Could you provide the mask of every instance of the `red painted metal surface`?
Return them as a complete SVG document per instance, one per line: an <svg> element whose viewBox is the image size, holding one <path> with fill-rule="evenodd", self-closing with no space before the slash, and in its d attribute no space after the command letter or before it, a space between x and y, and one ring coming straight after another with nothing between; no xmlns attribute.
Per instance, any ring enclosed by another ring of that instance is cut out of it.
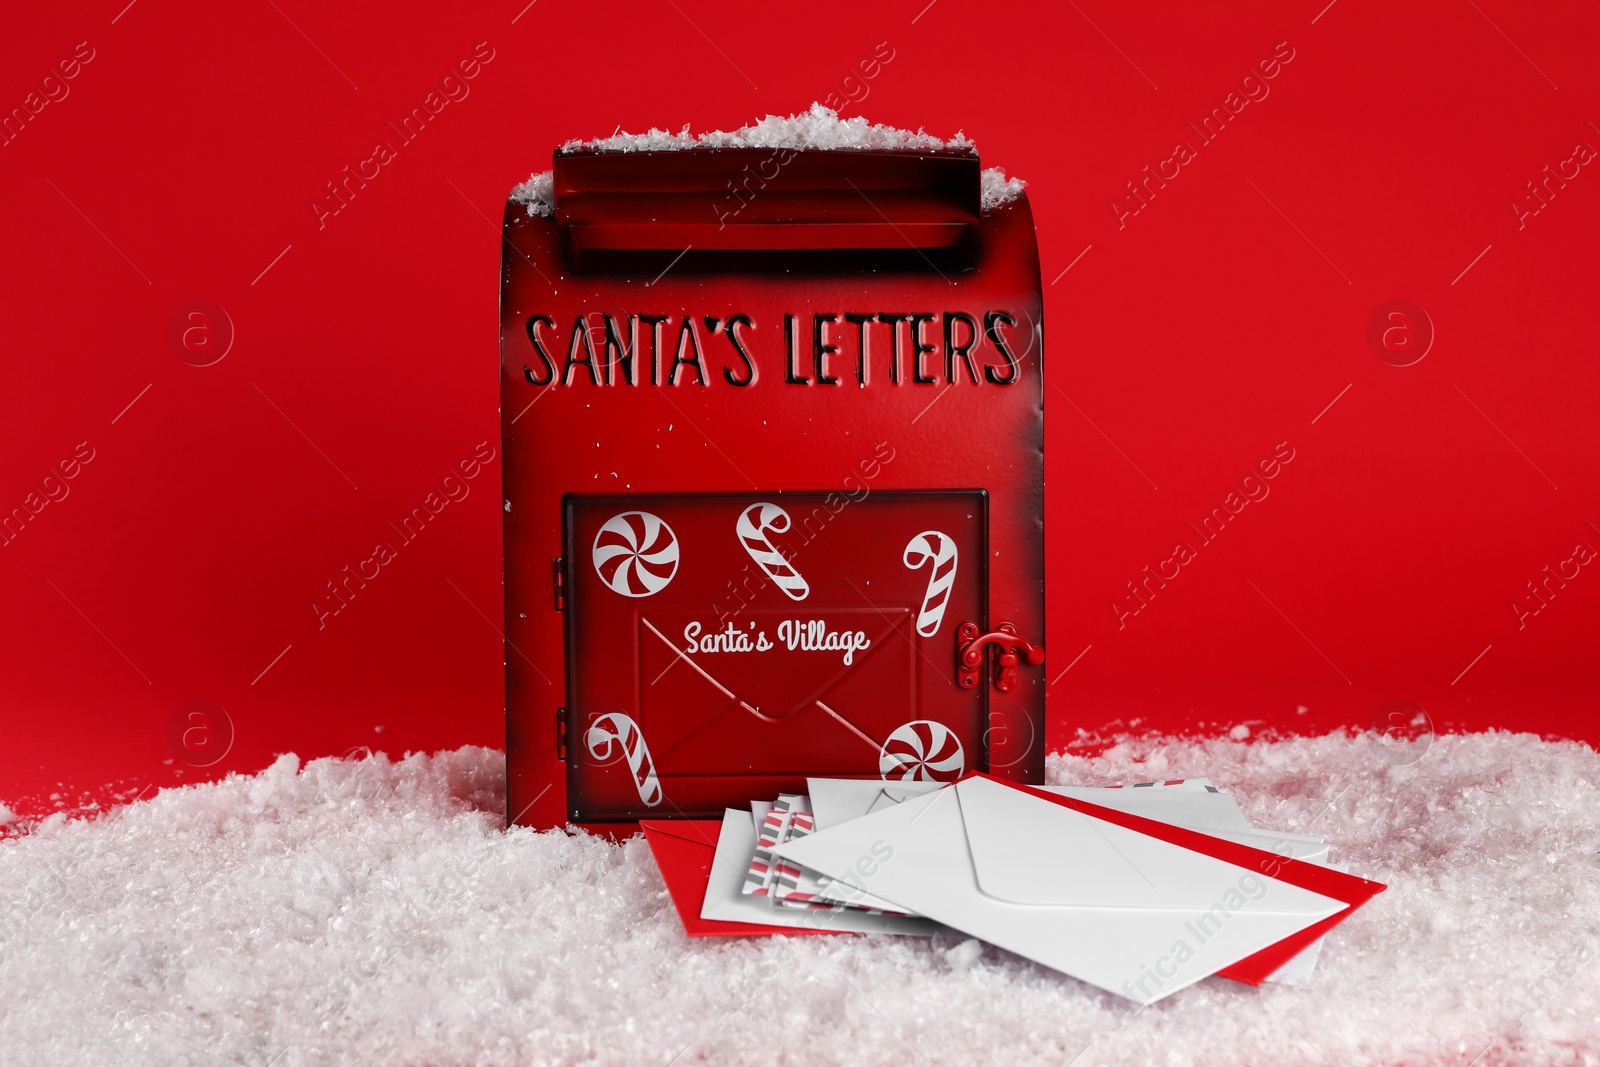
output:
<svg viewBox="0 0 1600 1067"><path fill-rule="evenodd" d="M715 221L722 186L751 162L748 153L700 151L557 158L557 213L551 219L508 205L502 323L509 813L525 825L584 824L623 831L641 816L704 815L800 784L806 774L949 774L980 767L1024 782L1043 779L1044 687L1041 670L997 662L1011 687L962 685L957 667L960 625L1010 619L1026 643L1044 645L1042 312L1031 214L1025 200L980 214L975 156L860 153L803 153L725 229L736 231L698 257L670 242ZM882 230L933 218L961 230L960 260L910 241L886 250ZM603 232L613 258L596 261L571 232ZM841 642L866 642L847 663Z"/></svg>
<svg viewBox="0 0 1600 1067"><path fill-rule="evenodd" d="M986 504L982 492L927 494L881 491L852 498L836 493L733 494L570 498L567 503L568 816L574 820L681 815L710 816L751 799L804 791L805 775L864 776L911 774L951 781L985 763L987 691L963 688L951 678L958 618L984 612ZM952 545L948 583L930 598L928 567L907 567L907 547L932 529ZM779 527L748 552L737 528L750 512L765 513ZM628 715L643 737L631 748L612 737L607 717ZM919 745L917 722L943 744ZM769 575L760 560L782 553Z"/></svg>

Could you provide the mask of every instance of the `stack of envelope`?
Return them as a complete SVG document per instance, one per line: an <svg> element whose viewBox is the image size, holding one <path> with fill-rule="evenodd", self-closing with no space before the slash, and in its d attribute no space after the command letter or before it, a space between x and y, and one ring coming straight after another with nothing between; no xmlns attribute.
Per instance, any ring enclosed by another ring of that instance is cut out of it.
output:
<svg viewBox="0 0 1600 1067"><path fill-rule="evenodd" d="M1150 1004L1214 973L1248 983L1308 980L1326 932L1385 887L1332 865L1322 839L1253 828L1230 797L1202 778L1104 788L1025 786L974 773L953 784L808 778L808 791L725 811L722 821L657 821L640 823L691 936L850 933L974 936L1141 1004Z"/></svg>

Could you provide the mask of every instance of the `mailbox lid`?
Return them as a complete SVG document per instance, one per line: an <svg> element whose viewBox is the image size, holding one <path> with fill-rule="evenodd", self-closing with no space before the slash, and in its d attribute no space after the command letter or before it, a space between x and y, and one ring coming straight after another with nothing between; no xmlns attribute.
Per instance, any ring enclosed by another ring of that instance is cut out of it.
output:
<svg viewBox="0 0 1600 1067"><path fill-rule="evenodd" d="M955 674L956 631L963 622L987 622L987 494L977 490L928 492L871 491L854 498L837 491L565 497L564 510L568 683L568 817L577 822L632 820L655 814L709 816L759 797L803 789L806 775L954 780L966 771L985 769L986 688L962 688Z"/></svg>
<svg viewBox="0 0 1600 1067"><path fill-rule="evenodd" d="M808 152L736 147L693 151L603 152L580 150L556 153L552 178L555 219L564 236L566 263L576 273L658 273L669 265L676 271L777 270L845 271L936 268L956 271L971 265L974 231L980 220L981 173L977 156L967 150L911 151L903 150Z"/></svg>

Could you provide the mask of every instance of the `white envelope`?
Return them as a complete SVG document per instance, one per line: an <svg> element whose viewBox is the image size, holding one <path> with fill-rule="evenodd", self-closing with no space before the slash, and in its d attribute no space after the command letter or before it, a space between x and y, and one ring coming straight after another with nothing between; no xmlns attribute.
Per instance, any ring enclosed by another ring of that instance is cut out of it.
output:
<svg viewBox="0 0 1600 1067"><path fill-rule="evenodd" d="M1060 786L1034 786L1039 791L1081 799L1094 804L1194 830L1289 857L1316 862L1327 861L1328 846L1320 838L1258 830L1250 826L1230 794L1221 793L1204 777L1173 782L1110 787ZM944 788L944 782L884 782L866 779L808 778L807 786L818 831ZM899 906L848 885L824 883L819 898L894 911Z"/></svg>
<svg viewBox="0 0 1600 1067"><path fill-rule="evenodd" d="M1141 809L1141 804L1129 803L1119 809L1204 833L1210 836L1270 852L1288 858L1344 869L1328 862L1329 846L1323 839L1295 834L1253 829L1248 833L1225 831L1194 825L1195 820L1181 818L1159 818L1157 814ZM822 901L853 904L890 911L906 910L893 902L876 897L840 880L823 877L817 895ZM1273 981L1308 980L1315 963L1320 940L1293 961L1296 966L1287 965L1268 980ZM865 814L902 802L891 801L880 795ZM1060 792L1050 787L1034 787L1046 792ZM1098 803L1098 797L1081 797L1092 803Z"/></svg>
<svg viewBox="0 0 1600 1067"><path fill-rule="evenodd" d="M818 832L869 814L880 800L887 805L943 789L943 782L890 782L868 779L807 778L807 790Z"/></svg>
<svg viewBox="0 0 1600 1067"><path fill-rule="evenodd" d="M1201 831L1255 832L1229 794L1216 791L1205 779L1188 779L1183 786L1129 787L1040 786L1031 787L1062 796L1072 796L1094 804ZM944 788L941 782L885 782L866 779L807 778L807 789L818 831L823 830L880 809Z"/></svg>
<svg viewBox="0 0 1600 1067"><path fill-rule="evenodd" d="M1061 805L1027 791L979 776L827 828L778 849L778 854L914 912L1143 1004L1154 1002L1347 908L1346 903Z"/></svg>
<svg viewBox="0 0 1600 1067"><path fill-rule="evenodd" d="M926 919L871 914L863 911L806 910L774 907L767 897L743 894L741 887L750 857L756 848L756 832L749 811L726 809L712 864L700 918L783 927L845 930L854 932L923 935L949 931Z"/></svg>

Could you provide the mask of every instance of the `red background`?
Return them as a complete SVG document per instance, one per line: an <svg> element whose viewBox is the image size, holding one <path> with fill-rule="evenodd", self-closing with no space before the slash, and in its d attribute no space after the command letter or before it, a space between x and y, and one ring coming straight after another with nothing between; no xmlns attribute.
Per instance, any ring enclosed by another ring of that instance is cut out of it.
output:
<svg viewBox="0 0 1600 1067"><path fill-rule="evenodd" d="M910 3L763 5L667 0L601 5L559 0L475 6L273 3L220 8L114 0L73 10L38 5L13 19L0 47L0 106L9 114L83 40L95 56L0 152L4 203L0 509L16 508L81 441L95 458L1 550L0 798L26 813L262 766L274 756L502 744L499 460L321 630L310 603L483 440L496 443L498 224L506 193L565 139L649 127L729 128L835 94L882 40L895 52L845 113L977 140L985 161L1028 179L1044 268L1048 330L1047 527L1052 743L1129 722L1154 729L1364 726L1386 700L1416 700L1439 728L1513 728L1594 740L1600 579L1586 567L1520 628L1510 602L1583 541L1598 547L1594 241L1600 213L1600 177L1587 165L1520 226L1510 204L1582 142L1597 147L1600 11L1575 1L1530 9L1499 0L1193 5ZM1271 488L1121 629L1110 603L1284 440L1296 451ZM495 57L416 139L320 228L310 204L484 40ZM1279 46L1295 58L1122 229L1110 203ZM1365 335L1375 309L1397 298L1422 306L1437 332L1425 359L1405 368L1380 361ZM220 304L236 331L226 358L203 368L179 360L167 337L173 311L191 299ZM236 733L226 759L199 770L174 757L167 724L192 699L222 706Z"/></svg>

